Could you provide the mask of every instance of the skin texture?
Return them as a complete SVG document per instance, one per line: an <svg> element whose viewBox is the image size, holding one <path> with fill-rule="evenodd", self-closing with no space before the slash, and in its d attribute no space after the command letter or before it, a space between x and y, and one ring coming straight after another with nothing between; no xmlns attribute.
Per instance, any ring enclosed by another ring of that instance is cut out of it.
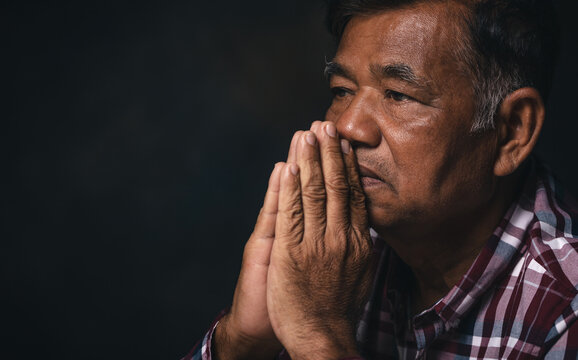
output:
<svg viewBox="0 0 578 360"><path fill-rule="evenodd" d="M436 302L463 276L515 197L524 161L534 147L544 119L544 106L538 92L530 87L517 90L504 99L496 117L496 129L480 134L470 133L475 109L471 80L454 55L455 38L462 35L454 19L461 6L457 3L422 5L353 18L347 26L330 69L330 86L335 96L323 122L315 121L310 130L295 132L286 162L277 164L271 176L265 200L254 231L246 245L231 312L222 319L215 333L213 354L216 359L272 359L283 345L293 359L336 359L357 354L353 334L372 280L369 223L411 268L415 279L413 286L414 312L418 312Z"/></svg>
<svg viewBox="0 0 578 360"><path fill-rule="evenodd" d="M213 353L216 359L272 359L282 348L275 335L270 322L266 304L267 275L270 261L270 255L275 235L275 227L277 214L280 182L280 176L285 163L277 163L271 175L265 199L259 215L253 232L245 246L243 257L242 267L236 287L231 311L219 323L215 332L215 345Z"/></svg>
<svg viewBox="0 0 578 360"><path fill-rule="evenodd" d="M421 278L424 285L439 290L430 297L439 299L466 270L504 212L503 206L495 201L498 184L493 172L498 146L497 133L471 134L475 104L470 76L460 70L461 65L454 55L452 39L460 35L460 29L455 24L455 11L439 4L395 10L368 17L355 17L347 26L334 61L344 71L330 76L330 86L336 95L325 119L335 122L340 134L354 144L365 183L364 190L368 198L368 211L371 224L414 270L416 277ZM394 74L373 70L400 65L409 68L417 81L410 82Z"/></svg>
<svg viewBox="0 0 578 360"><path fill-rule="evenodd" d="M272 251L267 288L267 306L275 333L294 359L320 358L337 358L356 354L354 338L355 326L359 311L363 306L371 281L371 244L365 207L365 200L356 169L354 154L347 141L340 142L334 124L328 122L314 126L315 131L303 133L295 143L295 165L286 166L281 176L281 182L275 240Z"/></svg>

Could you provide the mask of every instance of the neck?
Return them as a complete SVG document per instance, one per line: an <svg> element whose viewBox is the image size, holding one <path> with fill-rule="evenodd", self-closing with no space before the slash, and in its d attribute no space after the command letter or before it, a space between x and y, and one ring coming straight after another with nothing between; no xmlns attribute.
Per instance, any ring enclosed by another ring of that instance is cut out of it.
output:
<svg viewBox="0 0 578 360"><path fill-rule="evenodd" d="M492 197L484 204L471 213L435 227L429 227L427 232L416 233L415 229L420 227L415 226L409 231L387 229L382 231L377 229L379 234L393 249L402 260L409 266L413 273L415 281L413 285L413 312L418 313L430 307L449 292L469 269L502 219L518 193L520 176L514 174L500 180L496 185Z"/></svg>

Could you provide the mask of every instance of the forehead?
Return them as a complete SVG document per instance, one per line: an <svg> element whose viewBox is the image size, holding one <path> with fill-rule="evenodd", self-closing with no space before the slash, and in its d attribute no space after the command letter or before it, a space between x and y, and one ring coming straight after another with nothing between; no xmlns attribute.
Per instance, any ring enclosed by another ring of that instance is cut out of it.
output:
<svg viewBox="0 0 578 360"><path fill-rule="evenodd" d="M449 2L425 3L409 7L388 10L370 15L359 15L352 18L346 27L340 42L335 60L349 67L365 66L369 64L406 63L422 76L432 78L443 75L445 77L457 72L458 68L462 74L463 64L456 56L462 43L463 35L460 25L463 20L459 18L462 8L457 4Z"/></svg>

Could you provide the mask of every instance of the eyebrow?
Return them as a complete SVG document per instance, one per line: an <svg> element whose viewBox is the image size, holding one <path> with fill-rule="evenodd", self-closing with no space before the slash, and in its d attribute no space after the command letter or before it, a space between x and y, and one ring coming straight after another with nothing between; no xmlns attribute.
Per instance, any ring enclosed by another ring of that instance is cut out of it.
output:
<svg viewBox="0 0 578 360"><path fill-rule="evenodd" d="M353 79L353 76L340 64L336 62L330 61L331 62L326 62L326 65L324 70L324 74L326 78L326 79L330 80L332 76L337 75L337 76L341 76L351 80Z"/></svg>
<svg viewBox="0 0 578 360"><path fill-rule="evenodd" d="M412 68L409 65L401 63L393 63L395 64L379 65L374 64L370 65L370 71L376 79L389 78L397 79L410 84L414 86L422 88L426 87L429 81L416 75ZM326 63L326 66L324 72L325 77L329 80L335 75L344 77L353 81L353 77L349 71L340 64L336 62L331 61Z"/></svg>
<svg viewBox="0 0 578 360"><path fill-rule="evenodd" d="M370 71L374 77L379 79L384 78L390 78L397 79L401 81L406 82L418 87L423 87L427 84L427 80L423 79L416 75L412 68L408 65L401 63L393 63L395 64L379 65L370 65Z"/></svg>

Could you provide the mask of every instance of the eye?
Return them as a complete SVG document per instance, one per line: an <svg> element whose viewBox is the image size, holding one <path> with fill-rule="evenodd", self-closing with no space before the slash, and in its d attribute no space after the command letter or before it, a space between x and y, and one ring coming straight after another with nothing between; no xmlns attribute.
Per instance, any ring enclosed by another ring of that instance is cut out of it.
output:
<svg viewBox="0 0 578 360"><path fill-rule="evenodd" d="M341 87L334 87L330 89L332 94L334 98L342 98L346 96L351 93L348 89Z"/></svg>
<svg viewBox="0 0 578 360"><path fill-rule="evenodd" d="M404 94L396 91L391 90L387 90L385 93L385 95L386 97L398 102L412 100L414 99L409 96Z"/></svg>

